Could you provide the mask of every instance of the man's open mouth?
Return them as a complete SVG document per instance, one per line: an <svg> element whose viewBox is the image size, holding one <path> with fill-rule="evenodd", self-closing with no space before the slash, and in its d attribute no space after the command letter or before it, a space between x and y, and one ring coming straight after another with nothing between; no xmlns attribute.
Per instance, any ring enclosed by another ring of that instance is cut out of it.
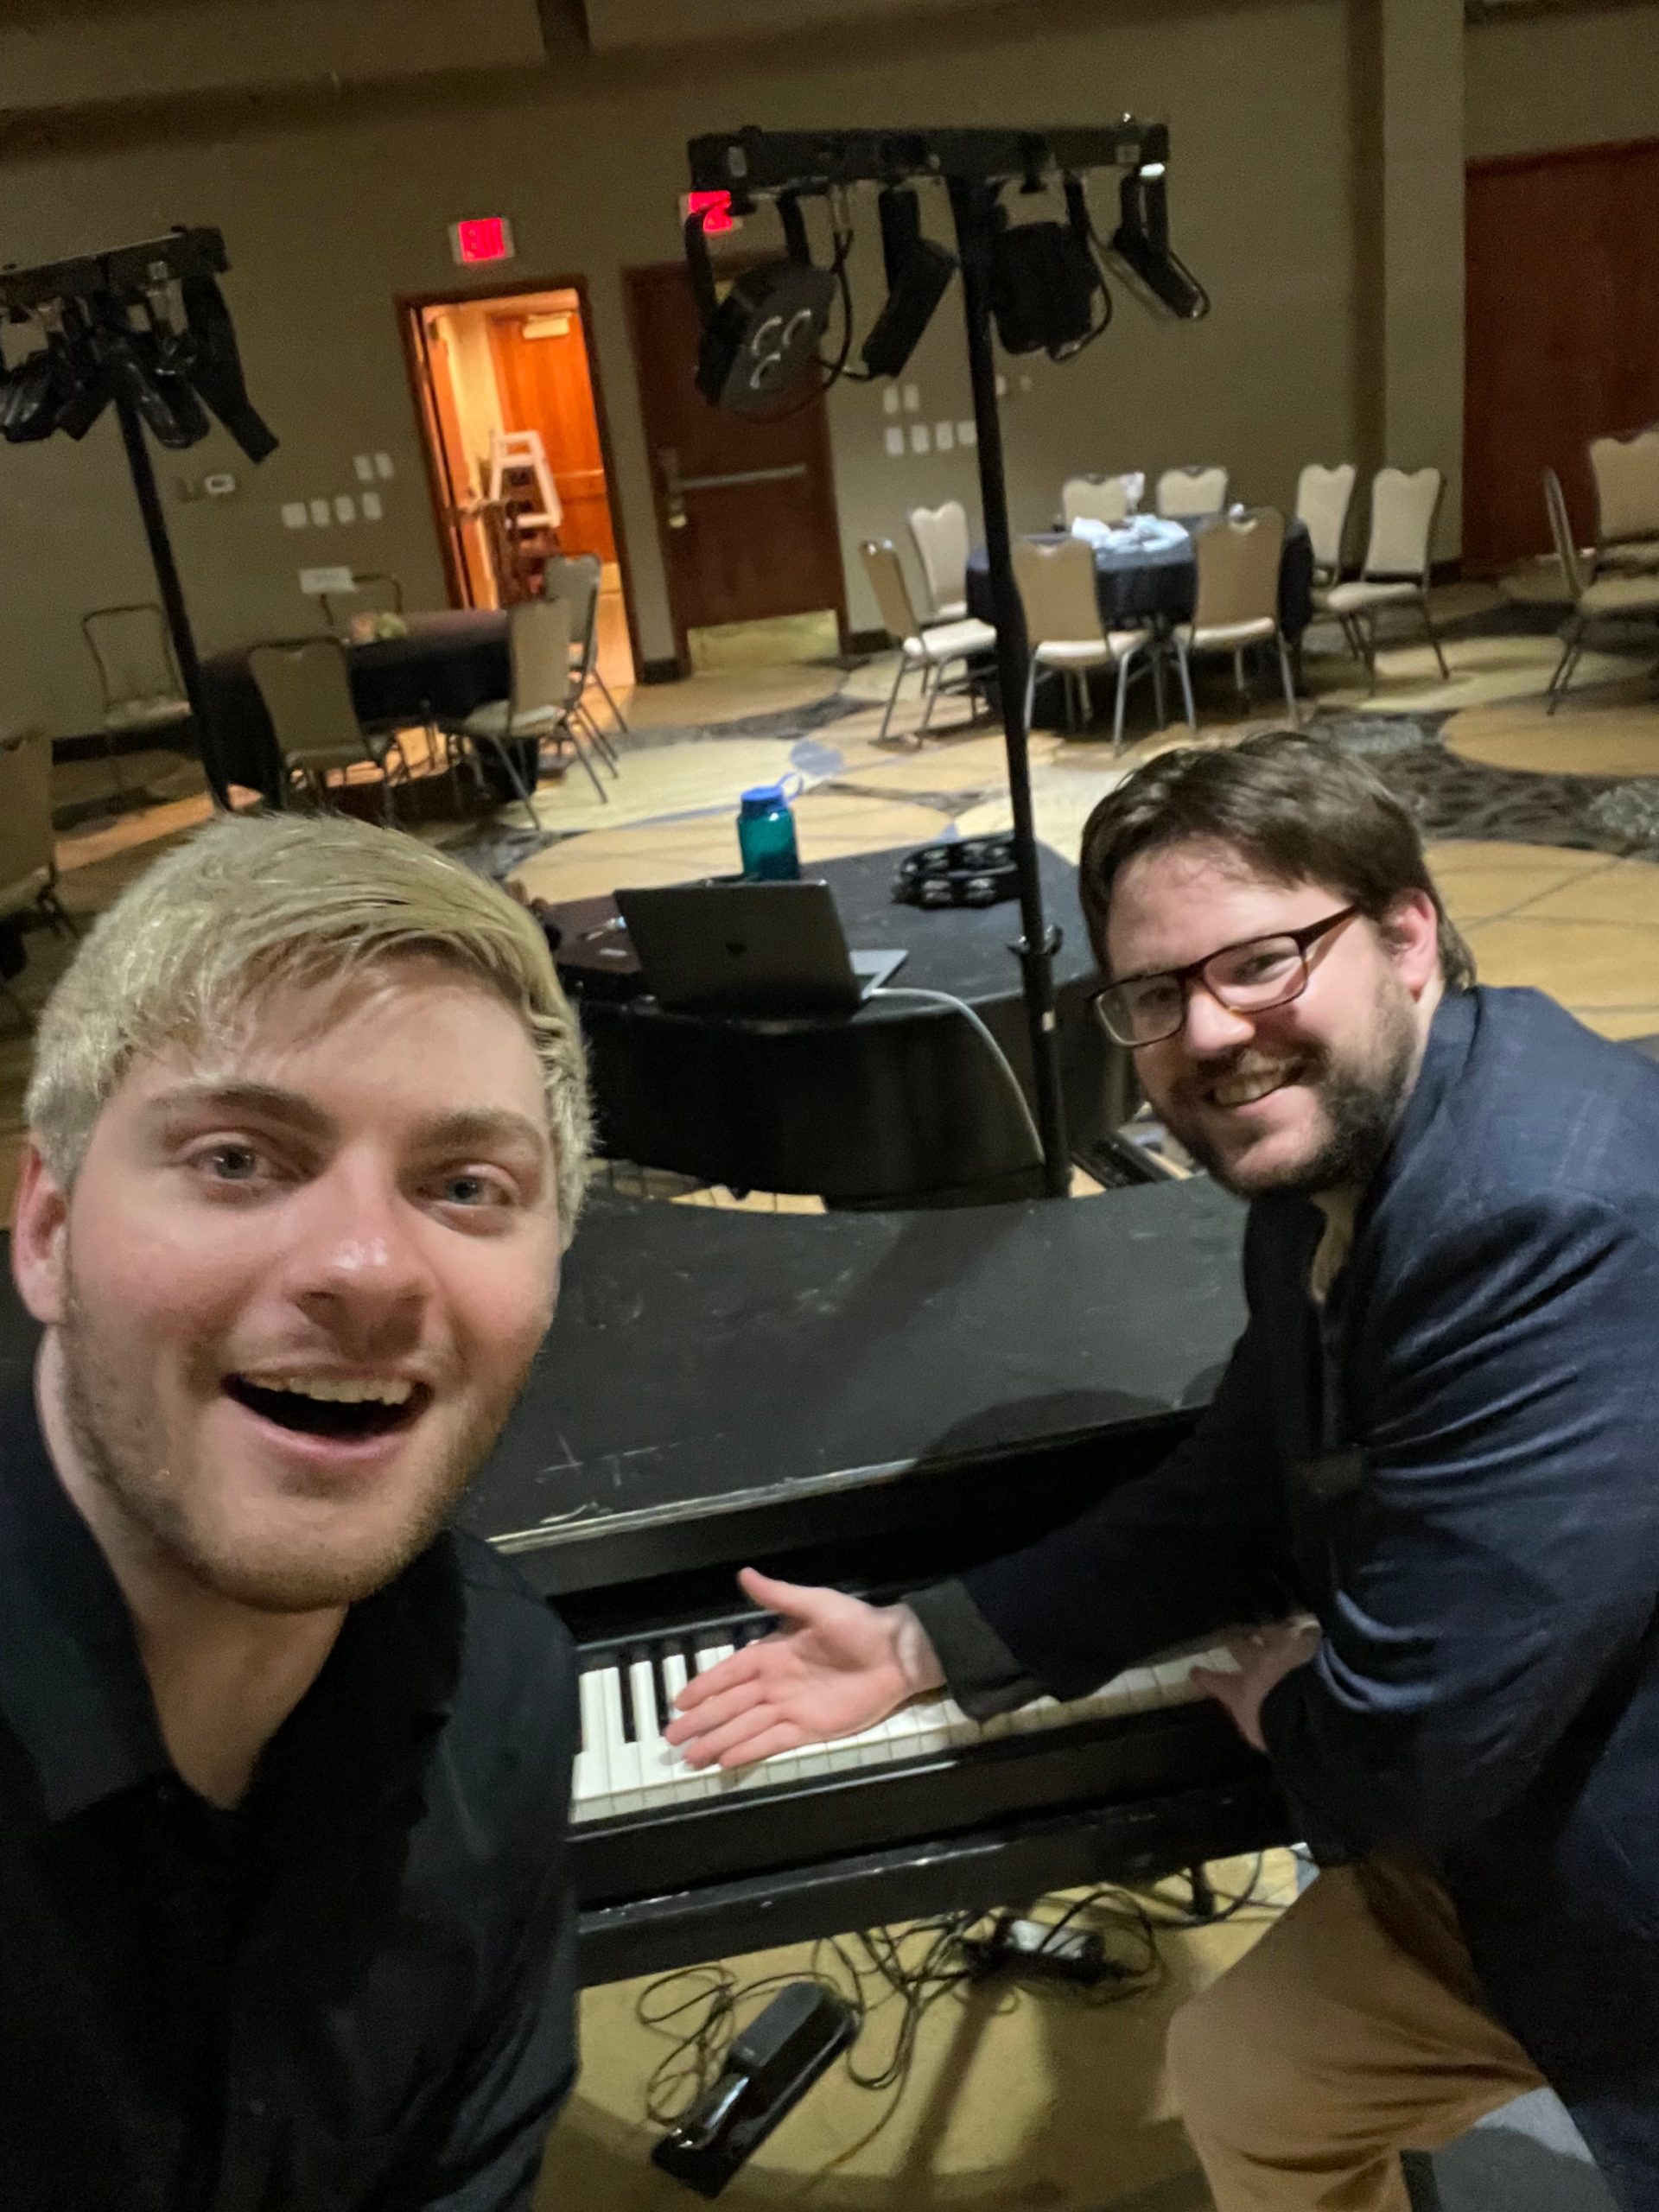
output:
<svg viewBox="0 0 1659 2212"><path fill-rule="evenodd" d="M351 1440L380 1438L411 1426L431 1399L428 1385L385 1378L321 1378L233 1375L223 1384L227 1395L249 1410L296 1433Z"/></svg>

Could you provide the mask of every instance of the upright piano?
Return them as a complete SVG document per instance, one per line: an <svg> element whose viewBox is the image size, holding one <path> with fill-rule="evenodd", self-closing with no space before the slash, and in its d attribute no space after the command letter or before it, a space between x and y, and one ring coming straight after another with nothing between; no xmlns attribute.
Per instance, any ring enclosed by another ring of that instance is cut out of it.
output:
<svg viewBox="0 0 1659 2212"><path fill-rule="evenodd" d="M556 1605L579 1643L582 1729L572 1827L583 1980L592 1983L867 1925L1025 1900L1057 1887L1144 1877L1290 1840L1287 1814L1264 1763L1188 1682L1192 1655L1160 1655L1071 1705L1046 1700L981 1727L943 1698L914 1704L865 1738L791 1754L730 1776L693 1773L661 1741L673 1695L690 1675L769 1627L734 1585L739 1565L884 1598L957 1571L1052 1527L1171 1450L1202 1409L1243 1319L1237 1276L1242 1208L1198 1179L1122 1190L1090 1200L899 1214L764 1215L596 1196L568 1260L558 1316L524 1395L462 1513Z"/></svg>

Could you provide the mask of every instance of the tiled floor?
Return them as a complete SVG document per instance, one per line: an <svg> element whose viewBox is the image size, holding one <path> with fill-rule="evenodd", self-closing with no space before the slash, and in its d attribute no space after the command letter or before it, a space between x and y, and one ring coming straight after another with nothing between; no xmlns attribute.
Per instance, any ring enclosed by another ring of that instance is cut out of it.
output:
<svg viewBox="0 0 1659 2212"><path fill-rule="evenodd" d="M822 2082L724 2196L733 2212L800 2204L826 2212L1187 2212L1205 2201L1158 2082L1162 2023L1182 1993L1217 1972L1259 1929L1244 1919L1167 1941L1166 1982L1158 1993L1105 2009L1054 2000L947 2000L926 2017L909 2084L896 2099L856 2090L837 2071ZM734 810L742 786L797 768L807 785L798 810L803 854L810 860L1007 825L1001 738L949 700L921 750L909 741L920 709L907 700L886 746L876 742L891 662L847 673L830 666L727 670L623 695L639 734L603 805L578 772L538 792L535 810L547 830L565 834L523 868L525 887L552 899L678 879L734 865ZM1451 842L1432 852L1438 880L1489 981L1540 986L1612 1036L1659 1031L1659 867L1545 846ZM1423 647L1384 650L1374 695L1335 652L1308 652L1307 686L1317 700L1370 713L1448 712L1447 741L1467 756L1501 767L1659 776L1659 703L1638 663L1589 658L1561 714L1546 719L1540 699L1555 649L1548 637L1453 634L1446 683ZM645 2162L655 2133L640 2121L644 2082L669 2045L637 2018L642 1989L625 1985L591 1993L584 2004L584 2078L552 2147L540 2205L600 2212L670 2212L685 2196ZM208 803L186 768L151 763L168 804L75 830L60 846L65 904L81 919L96 913L151 855L207 815ZM1031 747L1039 832L1072 855L1089 809L1129 767L1187 734L1147 730L1141 720L1121 758L1105 740L1038 735ZM0 1176L10 1185L29 1042L16 1032L0 1039ZM859 706L819 728L799 753L791 735L706 734L753 717L806 709L837 693ZM1270 701L1241 715L1224 681L1208 692L1201 742L1219 744L1281 721ZM35 936L22 995L37 1004L62 964L64 947ZM1441 595L1440 613L1452 622L1494 599L1472 587ZM805 1970L804 1952L741 1961L741 1974ZM874 2019L860 2057L867 2063L897 2024L891 2005ZM66 773L59 798L84 796L93 765ZM685 743L653 742L656 732L692 728L702 734Z"/></svg>

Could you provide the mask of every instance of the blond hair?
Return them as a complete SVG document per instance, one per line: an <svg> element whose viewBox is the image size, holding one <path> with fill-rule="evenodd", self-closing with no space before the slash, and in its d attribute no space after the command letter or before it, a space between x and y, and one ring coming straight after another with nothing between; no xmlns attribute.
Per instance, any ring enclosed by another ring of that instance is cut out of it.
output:
<svg viewBox="0 0 1659 2212"><path fill-rule="evenodd" d="M566 1240L582 1204L592 1122L580 1033L539 923L496 885L405 835L337 817L267 814L215 819L150 868L98 919L51 996L40 1022L24 1114L48 1169L67 1189L78 1173L99 1116L137 1056L216 1037L276 988L327 985L387 958L417 953L447 961L494 989L523 1020L540 1063Z"/></svg>

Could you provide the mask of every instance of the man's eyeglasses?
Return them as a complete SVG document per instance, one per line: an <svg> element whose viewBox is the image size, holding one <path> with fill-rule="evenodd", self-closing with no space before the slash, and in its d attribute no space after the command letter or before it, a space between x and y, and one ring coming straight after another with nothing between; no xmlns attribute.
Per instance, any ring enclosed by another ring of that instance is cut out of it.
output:
<svg viewBox="0 0 1659 2212"><path fill-rule="evenodd" d="M1133 1048L1163 1040L1177 1033L1185 1023L1189 984L1198 979L1221 1005L1239 1013L1259 1013L1294 1001L1306 990L1309 978L1307 954L1313 946L1361 910L1352 903L1316 923L1232 944L1177 969L1129 977L1104 988L1091 1001L1097 1019L1115 1042Z"/></svg>

